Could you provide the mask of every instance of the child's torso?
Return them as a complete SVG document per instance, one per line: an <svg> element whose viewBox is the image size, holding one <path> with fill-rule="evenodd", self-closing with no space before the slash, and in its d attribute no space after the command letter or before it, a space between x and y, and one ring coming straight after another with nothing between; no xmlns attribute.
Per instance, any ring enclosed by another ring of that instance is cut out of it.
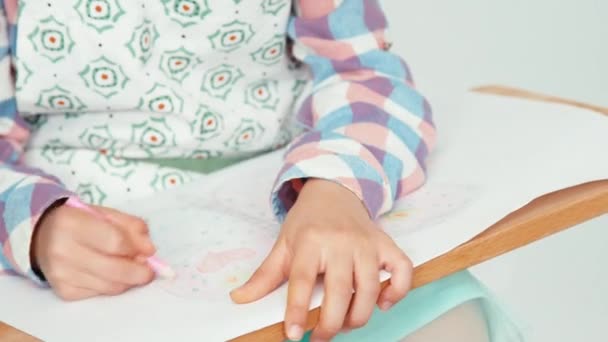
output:
<svg viewBox="0 0 608 342"><path fill-rule="evenodd" d="M83 174L108 178L106 184L130 184L148 174L147 186L154 187L154 179L163 177L162 172L133 165L133 159L177 158L203 158L232 155L268 149L284 144L290 139L290 121L295 103L304 88L306 75L293 67L287 54L285 33L291 10L291 0L230 1L226 0L57 0L50 2L20 1L16 48L16 82L18 109L32 124L34 130L25 161L58 176L75 188L88 188L99 181L83 181ZM76 177L75 170L88 169ZM165 181L175 183L176 176Z"/></svg>

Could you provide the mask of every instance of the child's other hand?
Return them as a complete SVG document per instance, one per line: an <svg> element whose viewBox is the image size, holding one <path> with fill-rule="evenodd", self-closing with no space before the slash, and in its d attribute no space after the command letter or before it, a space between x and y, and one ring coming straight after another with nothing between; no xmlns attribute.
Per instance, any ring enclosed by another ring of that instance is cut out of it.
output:
<svg viewBox="0 0 608 342"><path fill-rule="evenodd" d="M248 282L231 294L236 303L245 303L257 300L271 292L289 278L287 307L285 317L286 335L293 340L299 340L302 336L306 321L312 292L318 275L324 273L325 296L323 300L319 324L313 331L311 341L328 341L343 329L357 328L367 323L376 304L385 310L406 296L411 284L412 265L409 259L387 235L375 225L361 201L352 193L340 185L326 181L313 179L307 182L286 219L280 235L270 254ZM378 273L382 268L393 274L389 286L381 290Z"/></svg>
<svg viewBox="0 0 608 342"><path fill-rule="evenodd" d="M63 205L49 211L38 226L33 240L32 253L33 260L38 266L57 295L64 300L79 300L100 295L116 295L124 292L130 288L146 284L154 278L153 271L145 264L145 259L156 251L149 238L147 226L142 220L107 208L94 207L114 224L100 220L81 210Z"/></svg>

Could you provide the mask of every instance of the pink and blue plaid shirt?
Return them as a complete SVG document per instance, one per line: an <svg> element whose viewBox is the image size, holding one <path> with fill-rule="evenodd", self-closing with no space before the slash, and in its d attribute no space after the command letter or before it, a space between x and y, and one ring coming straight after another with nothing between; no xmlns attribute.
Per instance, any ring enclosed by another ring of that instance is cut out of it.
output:
<svg viewBox="0 0 608 342"><path fill-rule="evenodd" d="M293 42L291 54L311 71L314 87L297 112L297 122L306 127L305 133L294 140L286 153L284 166L278 175L272 201L277 217L281 220L295 201L303 182L309 178L320 178L334 181L348 188L362 200L373 219L390 210L394 201L421 186L425 179L425 159L433 147L435 136L430 107L425 99L414 87L410 72L402 59L388 51L389 45L385 38L387 22L377 0L326 0L312 1L300 0L297 13L292 16L286 34ZM57 178L22 164L21 157L27 147L30 131L26 122L20 117L14 90L13 72L16 67L17 0L2 0L0 16L0 246L0 272L21 274L39 282L30 265L30 248L33 232L42 214L53 203L72 194Z"/></svg>

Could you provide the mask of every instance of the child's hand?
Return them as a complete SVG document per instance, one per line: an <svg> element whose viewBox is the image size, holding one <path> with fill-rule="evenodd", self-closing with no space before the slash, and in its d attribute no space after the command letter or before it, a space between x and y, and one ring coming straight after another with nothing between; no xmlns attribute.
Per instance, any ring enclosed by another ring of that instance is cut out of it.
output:
<svg viewBox="0 0 608 342"><path fill-rule="evenodd" d="M408 258L385 233L373 223L361 201L352 193L340 185L321 180L309 180L300 193L297 201L288 214L279 238L269 256L247 283L232 293L233 300L238 303L245 303L259 299L275 289L285 280L289 279L288 296L285 323L287 336L293 340L299 340L302 336L306 321L312 292L318 275L324 273L325 295L322 305L320 320L312 335L312 341L328 341L343 329L359 328L368 322L376 303L385 311L405 296L411 285L412 265ZM381 291L378 272L383 268L392 274L390 285Z"/></svg>
<svg viewBox="0 0 608 342"><path fill-rule="evenodd" d="M106 208L94 207L105 215L113 224L100 220L81 210L62 205L50 211L38 226L33 240L32 257L57 295L65 300L78 300L100 295L117 295L133 287L143 285L151 281L154 276L153 271L145 264L145 258L154 254L155 249L150 240L146 223L137 218Z"/></svg>

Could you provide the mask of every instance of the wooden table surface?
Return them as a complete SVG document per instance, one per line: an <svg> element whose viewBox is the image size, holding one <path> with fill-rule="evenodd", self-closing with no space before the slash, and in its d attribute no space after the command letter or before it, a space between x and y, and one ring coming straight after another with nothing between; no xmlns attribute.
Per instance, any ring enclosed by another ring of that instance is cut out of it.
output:
<svg viewBox="0 0 608 342"><path fill-rule="evenodd" d="M608 179L599 181L583 184L542 196L520 209L510 214L478 236L457 248L416 268L414 273L413 288L419 287L451 274L513 250L598 216L608 213ZM502 86L484 86L473 90L477 92L526 98L533 100L553 102L582 107L608 116L608 109L569 100ZM282 323L278 323L240 337L232 341L241 342L277 342L286 340L282 327ZM0 342L33 342L39 340L27 334L0 322ZM318 322L319 310L315 309L309 315L307 327L311 328Z"/></svg>

